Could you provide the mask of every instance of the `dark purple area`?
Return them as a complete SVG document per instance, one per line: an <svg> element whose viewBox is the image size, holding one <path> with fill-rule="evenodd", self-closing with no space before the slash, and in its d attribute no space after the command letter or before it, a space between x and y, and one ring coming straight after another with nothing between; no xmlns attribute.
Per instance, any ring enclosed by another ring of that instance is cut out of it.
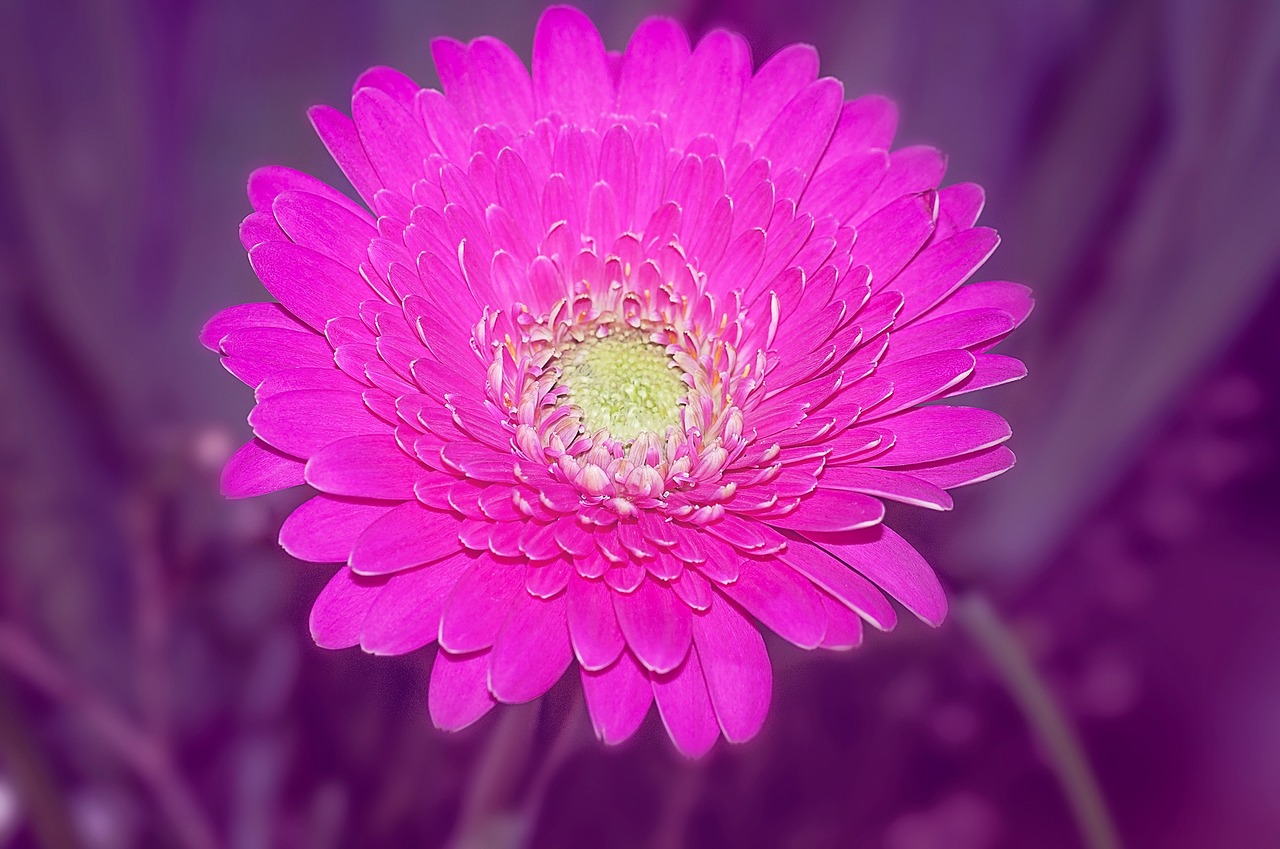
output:
<svg viewBox="0 0 1280 849"><path fill-rule="evenodd" d="M1054 764L966 621L988 598L1077 732L1126 847L1280 846L1280 628L1280 496L1276 487L1280 418L1280 7L1271 2L1044 0L763 3L585 4L613 48L646 13L675 14L697 34L719 24L744 31L761 59L789 41L812 41L848 93L887 92L901 105L900 143L934 143L950 154L950 181L979 180L1004 244L982 273L1032 284L1038 311L1003 349L1026 360L1032 376L980 399L1011 418L1020 465L1002 479L959 493L953 514L898 511L890 519L927 553L951 591L956 615L937 632L912 621L848 654L807 653L773 640L775 703L759 739L688 764L675 755L654 714L633 742L611 751L592 741L572 678L534 707L500 709L457 736L434 731L424 705L430 650L395 659L320 650L307 637L306 612L329 569L294 562L275 545L275 531L300 494L229 503L217 494L217 469L246 433L250 394L195 343L200 324L219 307L262 297L237 238L247 174L259 164L285 163L342 184L303 114L316 101L345 107L351 82L367 65L390 64L434 85L426 45L431 36L497 34L526 56L539 5L491 0L468 2L84 2L16 3L0 6L0 541L0 847L284 847L517 846L591 846L881 847L885 849L1065 849L1084 845Z"/></svg>

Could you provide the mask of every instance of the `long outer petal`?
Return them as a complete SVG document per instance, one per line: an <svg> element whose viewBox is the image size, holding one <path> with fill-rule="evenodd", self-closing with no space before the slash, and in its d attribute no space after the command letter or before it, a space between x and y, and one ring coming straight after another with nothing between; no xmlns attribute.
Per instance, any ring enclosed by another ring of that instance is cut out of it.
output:
<svg viewBox="0 0 1280 849"><path fill-rule="evenodd" d="M539 599L525 592L516 592L514 596L506 619L497 635L491 657L489 676L489 687L495 698L505 703L523 703L542 695L564 674L573 658L566 617L566 599L563 593L550 599Z"/></svg>
<svg viewBox="0 0 1280 849"><path fill-rule="evenodd" d="M946 595L933 570L921 555L908 543L892 530L883 525L839 536L838 541L820 541L821 547L857 570L887 592L923 621L936 627L942 623L947 611Z"/></svg>
<svg viewBox="0 0 1280 849"><path fill-rule="evenodd" d="M386 574L432 562L461 552L462 547L459 541L459 520L452 514L427 508L416 502L404 502L374 521L357 539L350 554L350 567L361 574L372 575Z"/></svg>
<svg viewBox="0 0 1280 849"><path fill-rule="evenodd" d="M299 559L319 563L347 561L356 540L375 520L384 515L394 507L392 503L342 498L321 494L303 503L286 518L280 529L279 542L286 552Z"/></svg>
<svg viewBox="0 0 1280 849"><path fill-rule="evenodd" d="M580 664L587 670L600 670L612 664L624 649L625 639L619 627L612 603L613 591L601 581L574 576L570 580L567 590L567 615L570 634L575 654Z"/></svg>
<svg viewBox="0 0 1280 849"><path fill-rule="evenodd" d="M368 611L361 629L360 644L365 651L375 654L390 655L403 654L434 642L438 635L440 618L445 599L469 564L468 557L460 555L420 568L396 574L388 580L382 592Z"/></svg>
<svg viewBox="0 0 1280 849"><path fill-rule="evenodd" d="M253 439L241 447L227 462L221 475L220 490L224 496L234 499L252 497L304 484L304 463L275 449L259 439Z"/></svg>
<svg viewBox="0 0 1280 849"><path fill-rule="evenodd" d="M482 555L461 577L446 601L441 617L439 641L443 648L454 653L460 653L490 649L503 623L509 606L517 593L525 593L523 570L512 564L497 562Z"/></svg>
<svg viewBox="0 0 1280 849"><path fill-rule="evenodd" d="M707 687L701 663L696 648L690 651L684 664L676 671L662 675L652 674L652 686L659 713L671 739L681 753L691 758L697 758L709 751L720 734L718 720Z"/></svg>
<svg viewBox="0 0 1280 849"><path fill-rule="evenodd" d="M483 651L466 654L452 654L442 649L437 654L431 673L428 691L428 709L433 722L440 730L456 731L469 726L489 712L496 704L487 687L489 652Z"/></svg>
<svg viewBox="0 0 1280 849"><path fill-rule="evenodd" d="M729 742L742 742L751 738L759 731L767 713L772 691L772 676L769 658L762 638L756 627L724 598L716 598L705 612L694 616L693 623L694 642L701 661L709 695L724 735Z"/></svg>
<svg viewBox="0 0 1280 849"><path fill-rule="evenodd" d="M611 665L599 670L581 669L581 680L584 696L596 736L607 744L618 744L631 737L642 723L654 698L653 687L646 672L630 653L624 651Z"/></svg>
<svg viewBox="0 0 1280 849"><path fill-rule="evenodd" d="M691 634L691 612L670 587L647 575L633 593L611 593L619 624L630 649L647 669L657 672L669 672L679 666L689 649Z"/></svg>
<svg viewBox="0 0 1280 849"><path fill-rule="evenodd" d="M352 647L358 643L360 631L367 613L385 586L383 581L356 576L348 568L341 568L333 577L317 597L312 607L309 619L310 629L313 640L322 648L336 649Z"/></svg>

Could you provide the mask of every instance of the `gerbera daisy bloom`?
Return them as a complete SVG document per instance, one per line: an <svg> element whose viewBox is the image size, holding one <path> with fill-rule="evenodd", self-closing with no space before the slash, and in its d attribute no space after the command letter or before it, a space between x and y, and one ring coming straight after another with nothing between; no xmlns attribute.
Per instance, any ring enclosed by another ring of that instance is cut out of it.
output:
<svg viewBox="0 0 1280 849"><path fill-rule="evenodd" d="M629 738L654 704L675 746L690 756L758 733L771 696L771 667L759 624L801 648L847 649L861 643L864 622L888 631L897 619L888 596L931 625L944 619L946 597L926 561L883 523L884 499L949 510L948 489L992 477L1013 465L1005 420L983 409L926 403L1022 377L1021 363L987 351L1030 312L1028 290L1010 282L964 283L996 248L995 232L975 225L984 194L972 183L940 188L945 160L928 146L890 151L896 108L880 96L846 101L839 81L820 77L813 47L790 45L754 71L746 42L730 32L712 31L692 49L678 24L659 17L642 22L622 54L607 51L589 18L573 8L551 7L537 25L531 74L508 46L491 38L431 45L444 92L422 88L397 71L375 67L356 81L350 117L324 106L309 113L319 135L364 202L294 170L270 166L252 174L242 235L252 266L276 302L233 306L209 321L202 339L256 394L252 439L227 464L222 487L231 498L305 484L317 490L280 528L283 549L305 561L344 563L314 603L310 627L318 645L397 655L437 642L428 707L439 728L462 729L495 706L538 698L576 663L595 733L608 744Z"/></svg>

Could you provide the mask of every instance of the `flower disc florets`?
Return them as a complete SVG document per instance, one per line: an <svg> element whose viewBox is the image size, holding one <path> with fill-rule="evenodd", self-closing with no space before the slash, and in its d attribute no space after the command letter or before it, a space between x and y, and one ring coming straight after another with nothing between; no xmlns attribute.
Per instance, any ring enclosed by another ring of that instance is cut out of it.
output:
<svg viewBox="0 0 1280 849"><path fill-rule="evenodd" d="M636 235L624 234L614 246L618 252L592 257L592 278L567 284L573 291L544 314L523 313L516 336L497 348L490 370L489 397L495 404L510 407L519 452L533 462L546 463L555 478L578 488L586 500L628 517L640 507L703 520L723 515L718 502L732 494L736 486L708 486L743 447L740 404L755 387L749 366L740 370L733 342L741 325L716 308L696 270L678 253L641 262ZM503 384L508 362L522 378L518 406L508 403L514 394ZM483 322L477 331L475 345L482 349L486 336ZM675 267L663 270L662 259Z"/></svg>
<svg viewBox="0 0 1280 849"><path fill-rule="evenodd" d="M673 362L662 344L652 341L651 334L629 328L601 325L594 334L572 342L559 352L560 385L566 390L564 401L578 409L581 433L592 434L602 430L611 439L627 447L643 434L650 434L664 442L668 429L680 426L680 408L686 389Z"/></svg>
<svg viewBox="0 0 1280 849"><path fill-rule="evenodd" d="M319 645L397 655L437 642L428 707L440 728L462 728L498 704L539 697L576 662L596 734L611 744L634 734L653 704L680 751L701 755L719 738L748 740L763 723L771 692L770 662L757 622L801 648L849 649L861 642L864 622L888 631L898 616L887 595L932 625L945 616L946 596L925 560L883 523L885 499L943 510L953 506L946 490L995 476L1013 465L1006 422L984 409L929 403L1022 377L1022 363L989 351L1031 311L1026 288L1001 281L966 283L998 243L993 231L975 225L984 197L972 183L942 187L943 157L930 147L890 149L897 112L883 97L845 101L839 82L819 77L816 51L794 44L754 69L744 40L717 30L691 48L684 30L665 18L644 21L623 53L607 52L591 22L575 9L552 7L538 24L531 73L509 47L491 38L432 44L444 91L424 89L396 71L376 67L357 81L350 117L321 106L311 113L316 129L364 202L288 168L263 168L249 180L254 211L240 231L254 268L277 302L234 306L209 321L202 338L256 394L252 439L228 462L223 489L238 498L307 483L318 492L283 523L280 544L300 559L343 564L314 604L310 626Z"/></svg>

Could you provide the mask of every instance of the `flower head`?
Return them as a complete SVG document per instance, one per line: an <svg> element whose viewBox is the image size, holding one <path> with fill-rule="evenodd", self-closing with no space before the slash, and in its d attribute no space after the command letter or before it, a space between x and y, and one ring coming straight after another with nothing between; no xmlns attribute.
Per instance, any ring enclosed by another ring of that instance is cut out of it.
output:
<svg viewBox="0 0 1280 849"><path fill-rule="evenodd" d="M953 504L945 490L991 477L1012 466L1006 422L981 408L922 404L1022 377L1019 362L987 351L1030 312L1026 288L1007 282L965 283L997 246L993 231L974 226L984 195L971 183L939 188L945 165L931 147L891 148L896 108L879 96L846 101L839 82L819 77L816 51L802 44L783 49L755 72L743 39L715 30L691 49L683 29L665 18L643 22L622 54L607 52L591 22L575 8L552 7L537 26L531 74L505 44L490 38L432 44L444 91L424 90L396 71L376 67L356 82L351 118L324 106L310 113L317 131L365 204L299 172L273 166L254 173L242 236L254 269L277 302L230 307L208 323L202 338L256 394L252 439L227 465L225 492L236 498L306 483L319 492L283 523L280 544L302 560L344 563L313 605L311 630L318 644L395 655L439 641L428 693L431 715L441 728L463 728L500 702L525 702L545 692L576 662L596 734L611 744L631 736L654 703L678 749L700 755L720 736L745 741L760 729L771 695L771 668L757 621L801 648L847 649L861 642L863 622L887 631L897 618L886 594L931 625L943 620L946 599L929 565L883 522L885 499L944 510Z"/></svg>

